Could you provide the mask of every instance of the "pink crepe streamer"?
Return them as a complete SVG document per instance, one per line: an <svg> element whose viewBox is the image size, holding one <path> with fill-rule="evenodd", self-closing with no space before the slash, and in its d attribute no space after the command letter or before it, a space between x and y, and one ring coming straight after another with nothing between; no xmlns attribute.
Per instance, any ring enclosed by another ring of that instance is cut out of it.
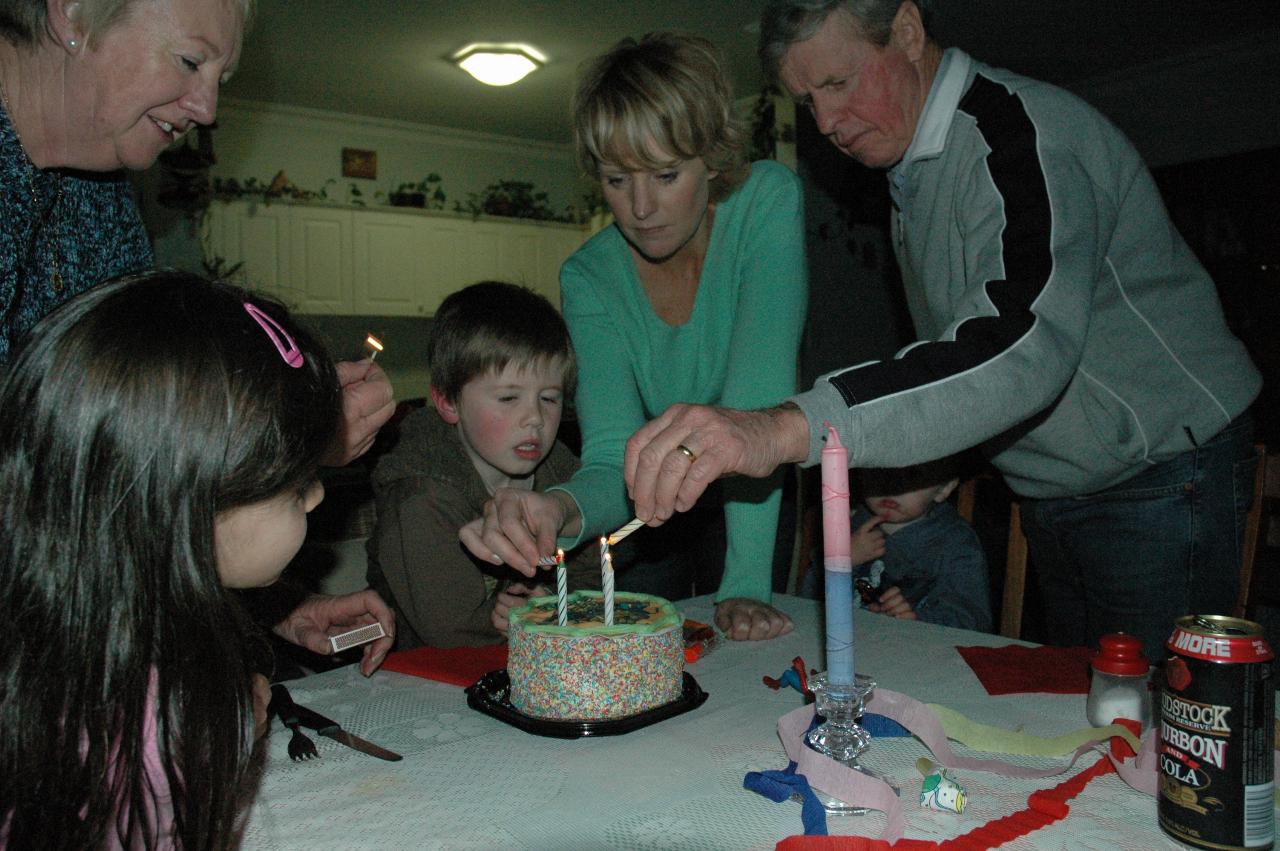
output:
<svg viewBox="0 0 1280 851"><path fill-rule="evenodd" d="M1106 747L1110 737L1104 734L1083 744L1072 753L1065 764L1045 769L1031 768L998 760L960 757L952 750L941 721L929 707L906 695L878 687L865 707L869 711L888 717L906 728L930 750L938 764L945 767L987 772L1019 778L1047 778L1066 773L1083 755L1103 749L1122 780L1136 791L1154 796L1158 794L1158 729L1153 727L1142 737L1140 749L1134 757L1118 757ZM806 746L804 738L816 708L811 704L792 711L778 719L778 733L788 757L797 763L797 773L804 775L812 787L852 805L871 808L886 813L887 824L880 838L892 844L903 836L904 822L899 799L885 782L855 771ZM1274 753L1276 776L1280 776L1280 753Z"/></svg>
<svg viewBox="0 0 1280 851"><path fill-rule="evenodd" d="M851 804L880 811L886 814L887 824L880 838L892 843L903 837L904 821L899 798L892 788L882 780L858 772L805 745L804 737L814 714L815 707L811 703L783 716L778 723L778 732L788 758L797 764L796 773L804 776L812 788Z"/></svg>
<svg viewBox="0 0 1280 851"><path fill-rule="evenodd" d="M886 716L905 727L930 750L938 764L950 768L989 772L1005 776L1034 779L1052 777L1069 771L1082 756L1103 749L1123 781L1136 791L1154 796L1158 794L1158 729L1152 728L1143 736L1141 748L1134 757L1117 757L1106 748L1110 736L1102 735L1085 743L1075 750L1064 764L1046 769L1031 768L998 760L959 757L951 748L941 722L929 707L910 697L887 689L877 688L867 705L867 711ZM859 773L806 746L804 738L816 708L810 703L779 718L778 733L788 757L797 763L797 773L804 775L813 787L850 804L877 810L886 813L887 824L880 838L891 843L903 837L904 821L899 799L883 781ZM1277 776L1280 776L1280 752L1273 755Z"/></svg>

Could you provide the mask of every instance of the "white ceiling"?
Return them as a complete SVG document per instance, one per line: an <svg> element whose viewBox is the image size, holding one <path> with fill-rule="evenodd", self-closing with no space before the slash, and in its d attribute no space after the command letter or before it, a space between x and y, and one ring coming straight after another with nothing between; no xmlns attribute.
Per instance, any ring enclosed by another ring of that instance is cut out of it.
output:
<svg viewBox="0 0 1280 851"><path fill-rule="evenodd" d="M278 103L554 142L568 142L567 107L577 66L622 37L659 29L680 29L705 35L725 50L739 96L755 94L762 83L755 59L756 23L763 0L596 0L472 0L257 0L256 21L245 42L240 70L223 91L230 98ZM934 33L944 45L959 45L982 60L1080 90L1099 78L1123 77L1128 68L1166 66L1184 56L1238 55L1240 44L1280 43L1280 0L939 0ZM550 64L517 85L503 89L481 86L446 61L447 54L472 41L524 41L547 54Z"/></svg>

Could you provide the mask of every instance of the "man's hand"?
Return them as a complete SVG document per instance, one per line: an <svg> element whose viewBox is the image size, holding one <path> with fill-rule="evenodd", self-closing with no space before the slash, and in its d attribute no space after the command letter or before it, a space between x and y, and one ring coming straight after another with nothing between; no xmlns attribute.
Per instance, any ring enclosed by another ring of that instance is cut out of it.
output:
<svg viewBox="0 0 1280 851"><path fill-rule="evenodd" d="M788 615L773 607L760 601L748 598L730 598L717 604L714 617L715 624L731 640L767 640L792 632L793 623Z"/></svg>
<svg viewBox="0 0 1280 851"><path fill-rule="evenodd" d="M364 454L372 445L380 428L395 412L395 404L392 386L383 370L368 359L355 362L340 362L335 365L342 390L342 418L337 439L324 460L325 466L344 466Z"/></svg>
<svg viewBox="0 0 1280 851"><path fill-rule="evenodd" d="M690 510L711 482L730 473L764 478L782 463L801 461L808 455L809 426L801 410L791 405L756 411L677 404L638 430L627 442L623 473L638 516L654 527L668 520L674 512Z"/></svg>
<svg viewBox="0 0 1280 851"><path fill-rule="evenodd" d="M272 630L277 634L289 641L319 654L330 655L332 650L328 641L329 636L377 622L381 624L386 635L382 638L365 645L360 666L363 675L369 676L378 668L393 645L395 634L395 615L375 591L365 590L341 596L315 595L307 598Z"/></svg>

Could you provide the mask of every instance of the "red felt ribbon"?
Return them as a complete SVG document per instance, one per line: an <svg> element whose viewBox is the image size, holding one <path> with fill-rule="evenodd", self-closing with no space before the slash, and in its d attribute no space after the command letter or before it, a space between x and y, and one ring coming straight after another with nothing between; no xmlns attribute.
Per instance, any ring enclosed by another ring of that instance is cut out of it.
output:
<svg viewBox="0 0 1280 851"><path fill-rule="evenodd" d="M477 647L439 648L425 646L410 650L391 653L385 659L381 669L466 687L472 685L486 673L505 667L507 662L507 645L504 643Z"/></svg>

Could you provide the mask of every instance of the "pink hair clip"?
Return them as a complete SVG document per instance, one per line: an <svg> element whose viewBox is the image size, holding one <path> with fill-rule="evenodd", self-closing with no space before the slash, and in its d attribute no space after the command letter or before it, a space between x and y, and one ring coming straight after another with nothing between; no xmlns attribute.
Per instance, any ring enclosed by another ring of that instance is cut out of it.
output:
<svg viewBox="0 0 1280 851"><path fill-rule="evenodd" d="M298 368L302 366L304 359L303 355L293 339L286 330L270 316L251 303L245 301L244 306L249 314L264 330L285 362L291 367ZM287 342L287 346L282 342L281 337Z"/></svg>

